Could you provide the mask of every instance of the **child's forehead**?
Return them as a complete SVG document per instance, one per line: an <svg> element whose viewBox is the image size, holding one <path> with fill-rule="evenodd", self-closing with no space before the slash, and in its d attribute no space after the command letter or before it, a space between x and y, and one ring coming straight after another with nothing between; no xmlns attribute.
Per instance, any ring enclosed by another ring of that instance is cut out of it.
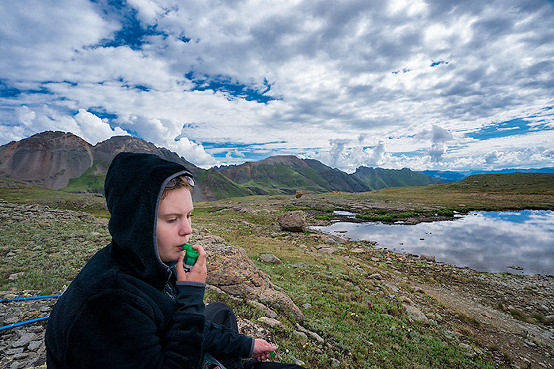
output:
<svg viewBox="0 0 554 369"><path fill-rule="evenodd" d="M177 213L188 212L193 209L193 204L191 195L189 189L182 187L170 191L165 198L161 201L159 206L158 213Z"/></svg>

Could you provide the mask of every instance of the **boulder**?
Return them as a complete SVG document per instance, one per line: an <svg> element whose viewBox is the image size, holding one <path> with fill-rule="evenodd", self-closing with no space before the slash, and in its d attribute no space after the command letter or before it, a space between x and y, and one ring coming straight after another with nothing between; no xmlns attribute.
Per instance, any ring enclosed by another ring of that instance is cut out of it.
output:
<svg viewBox="0 0 554 369"><path fill-rule="evenodd" d="M281 230L285 231L296 232L305 232L307 225L305 214L303 211L297 210L299 211L294 211L286 212L278 216L278 220Z"/></svg>
<svg viewBox="0 0 554 369"><path fill-rule="evenodd" d="M283 262L276 256L272 254L260 254L259 259L261 261L265 263L276 264L282 264Z"/></svg>
<svg viewBox="0 0 554 369"><path fill-rule="evenodd" d="M278 310L293 315L298 321L303 321L304 317L301 311L288 296L284 293L275 289L270 280L268 275L264 273L249 259L244 250L233 246L216 243L207 244L199 243L203 246L207 253L208 272L207 283L217 287L229 295L246 300L257 300L273 309Z"/></svg>

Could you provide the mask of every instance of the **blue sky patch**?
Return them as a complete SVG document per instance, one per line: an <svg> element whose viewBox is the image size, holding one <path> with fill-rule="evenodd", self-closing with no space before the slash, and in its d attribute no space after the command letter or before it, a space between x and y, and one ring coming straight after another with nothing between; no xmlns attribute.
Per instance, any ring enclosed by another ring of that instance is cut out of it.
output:
<svg viewBox="0 0 554 369"><path fill-rule="evenodd" d="M107 110L102 107L88 107L87 111L102 119L108 119L109 121L114 120L115 120L119 117L116 114L110 113L106 111Z"/></svg>
<svg viewBox="0 0 554 369"><path fill-rule="evenodd" d="M103 47L115 47L126 46L134 50L140 50L145 43L146 45L145 36L160 35L167 37L167 33L158 31L157 26L158 25L143 27L137 17L137 11L127 5L125 1L120 1L108 0L107 4L101 4L101 1L91 0L94 3L96 3L103 7L102 9L104 14L109 14L113 17L115 15L121 24L121 28L114 34L112 39L103 39L98 46Z"/></svg>
<svg viewBox="0 0 554 369"><path fill-rule="evenodd" d="M7 83L0 79L0 97L7 98L16 97L21 94L22 91L14 87L8 85Z"/></svg>
<svg viewBox="0 0 554 369"><path fill-rule="evenodd" d="M535 131L542 130L548 130L547 124L538 126L534 125L523 119L519 118L487 126L474 132L467 133L466 136L474 139L483 140L494 138L505 137L524 134Z"/></svg>
<svg viewBox="0 0 554 369"><path fill-rule="evenodd" d="M430 66L431 67L435 67L442 64L446 64L445 65L449 63L448 61L441 60L435 61L433 60Z"/></svg>
<svg viewBox="0 0 554 369"><path fill-rule="evenodd" d="M209 76L205 75L203 79L197 78L193 78L193 73L191 72L184 76L197 85L191 90L196 91L204 91L209 90L223 92L231 96L244 99L248 101L254 101L266 104L270 101L276 99L267 94L271 89L271 85L265 78L264 81L265 90L261 91L252 88L247 85L236 82L230 78L218 75L214 78L210 78Z"/></svg>

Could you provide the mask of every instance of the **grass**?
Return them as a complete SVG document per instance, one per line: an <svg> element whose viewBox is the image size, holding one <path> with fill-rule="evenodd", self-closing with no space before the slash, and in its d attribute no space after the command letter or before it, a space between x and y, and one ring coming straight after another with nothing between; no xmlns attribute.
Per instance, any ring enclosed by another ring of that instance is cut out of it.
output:
<svg viewBox="0 0 554 369"><path fill-rule="evenodd" d="M321 245L321 238L312 232L293 234L280 232L275 218L284 210L283 205L269 207L269 211L243 211L242 206L246 204L255 209L260 205L281 204L295 197L278 195L227 199L216 202L196 203L193 220L195 228L204 229L225 239L227 243L244 248L248 256L260 270L269 275L272 283L285 292L301 309L305 316L302 326L322 337L324 344L309 336L307 341L294 334L298 322L291 316L280 316L283 326L271 330L279 346L280 360L290 362L300 358L308 368L328 368L340 361L340 367L357 368L489 368L506 367L488 354L477 355L460 347L461 337L448 334L452 327L445 322L422 323L410 320L393 289L368 277L376 272L369 261L365 264L344 261L340 252L331 256L302 251ZM15 212L10 219L3 210L0 225L0 256L3 262L0 266L0 290L37 290L44 294L56 293L71 281L78 271L95 252L109 242L107 227L86 217L80 218L71 213L61 216L62 221L55 221L46 214ZM327 205L317 210L328 216L337 207L332 205L336 199L389 204L410 202L411 208L395 212L399 217L440 213L448 217L456 209L553 208L552 193L521 193L513 189L506 193L478 192L472 181L467 188L450 184L444 185L389 189L362 194L330 194L320 195ZM108 217L102 197L26 187L11 189L0 186L0 198L11 203L37 203L64 210L82 210L101 217ZM233 307L241 317L255 321L264 314L247 304L207 291L207 299L222 299ZM260 253L272 253L284 261L283 265L272 265L258 262ZM315 210L318 206L290 205L286 210ZM385 209L374 216L391 216L391 212ZM392 268L384 263L375 263L380 268ZM491 183L479 190L494 188ZM7 277L18 274L16 279ZM534 191L529 184L528 192Z"/></svg>
<svg viewBox="0 0 554 369"><path fill-rule="evenodd" d="M366 267L353 267L344 263L341 257L313 255L299 251L297 245L302 244L313 248L320 241L310 233L301 233L294 236L280 233L272 218L262 213L240 213L232 209L216 213L204 210L213 204L196 204L202 215L195 215L194 222L238 246L245 249L248 255L262 271L271 276L271 281L286 292L298 306L311 306L302 310L306 319L301 325L323 337L327 345L311 340L304 342L291 333L297 328L292 317L283 320L284 326L273 331L280 346L279 353L285 361L292 362L297 358L305 362L307 367L329 368L332 358L340 360L342 367L363 368L376 367L431 367L492 368L496 366L489 359L470 356L455 342L448 341L442 333L443 327L410 321L402 305L395 297L391 297L392 292L368 277L374 272ZM272 252L285 263L280 265L269 265L257 261L258 254ZM241 308L244 304L229 301L232 306L246 316L259 317L256 313L252 314L249 308ZM305 263L308 267L294 267L299 262ZM253 225L238 224L238 219Z"/></svg>

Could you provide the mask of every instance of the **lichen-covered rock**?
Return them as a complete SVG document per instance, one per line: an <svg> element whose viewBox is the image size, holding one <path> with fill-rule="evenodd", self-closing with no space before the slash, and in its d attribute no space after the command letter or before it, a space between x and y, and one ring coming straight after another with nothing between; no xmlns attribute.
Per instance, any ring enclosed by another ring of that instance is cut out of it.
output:
<svg viewBox="0 0 554 369"><path fill-rule="evenodd" d="M288 296L282 292L276 290L270 281L269 276L264 273L251 261L243 250L233 246L216 243L205 243L199 242L205 249L207 253L208 274L207 283L215 286L232 296L238 297L249 300L257 300L267 305L273 309L282 311L293 315L296 319L300 321L304 320L304 316L300 310Z"/></svg>

